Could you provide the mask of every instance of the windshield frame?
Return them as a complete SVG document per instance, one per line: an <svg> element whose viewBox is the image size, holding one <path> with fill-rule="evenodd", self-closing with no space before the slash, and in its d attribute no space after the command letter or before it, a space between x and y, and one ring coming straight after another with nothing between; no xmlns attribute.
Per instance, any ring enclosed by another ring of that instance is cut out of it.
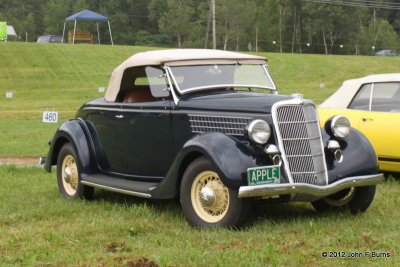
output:
<svg viewBox="0 0 400 267"><path fill-rule="evenodd" d="M168 79L171 83L171 87L175 87L179 94L182 95L198 91L202 91L212 89L229 88L227 87L238 88L254 88L267 90L272 92L272 94L278 94L278 92L275 84L272 78L269 73L268 68L266 64L247 64L250 65L261 65L263 69L266 76L267 76L266 79L269 79L271 84L272 84L272 87L265 86L254 84L224 84L212 85L193 87L188 89L182 90L180 89L179 85L176 80L174 75L173 72L169 66L164 66L165 71L166 69ZM172 85L173 82L173 86Z"/></svg>

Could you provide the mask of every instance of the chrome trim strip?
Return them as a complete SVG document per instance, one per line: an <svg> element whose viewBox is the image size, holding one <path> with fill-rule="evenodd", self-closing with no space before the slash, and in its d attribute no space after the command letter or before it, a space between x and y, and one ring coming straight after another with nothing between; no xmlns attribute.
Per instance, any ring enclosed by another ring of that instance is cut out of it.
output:
<svg viewBox="0 0 400 267"><path fill-rule="evenodd" d="M292 124L296 123L301 124L314 122L318 122L318 120L305 120L303 121L298 121L282 122L279 123L283 124Z"/></svg>
<svg viewBox="0 0 400 267"><path fill-rule="evenodd" d="M372 100L373 96L374 88L375 83L372 83L371 85L371 89L369 103L369 110L367 111L371 112L372 108Z"/></svg>
<svg viewBox="0 0 400 267"><path fill-rule="evenodd" d="M250 120L252 118L248 117L232 116L227 116L221 115L223 116L211 115L194 114L187 114L190 116L194 116L208 118L215 118L220 119L218 118L234 119L246 119Z"/></svg>
<svg viewBox="0 0 400 267"><path fill-rule="evenodd" d="M231 122L217 121L219 122L215 121L211 121L199 120L189 119L190 122L196 122L201 123L205 122L213 124L218 124L216 123L222 124L226 124L231 125L229 124L238 125L242 125L246 126L248 124L246 123Z"/></svg>
<svg viewBox="0 0 400 267"><path fill-rule="evenodd" d="M164 66L163 68L164 68L167 78L168 81L171 94L172 94L173 100L176 106L178 104L179 100L178 96L177 96L175 91L174 88L173 83L171 79L171 72L169 67Z"/></svg>
<svg viewBox="0 0 400 267"><path fill-rule="evenodd" d="M125 194L140 197L147 198L151 198L151 195L149 194L137 192L126 190L116 188L102 185L94 183L89 182L82 180L81 183L86 185L95 187L108 190L111 191Z"/></svg>
<svg viewBox="0 0 400 267"><path fill-rule="evenodd" d="M265 185L251 186L240 186L238 196L239 198L252 197L258 197L280 195L292 194L297 193L307 194L319 197L324 197L330 195L347 188L373 185L381 183L385 181L383 174L377 174L373 175L369 175L350 177L344 178L331 184L321 186L303 183L270 184Z"/></svg>
<svg viewBox="0 0 400 267"><path fill-rule="evenodd" d="M325 171L326 181L327 186L328 184L328 175L326 159L325 154L325 148L322 139L322 131L320 126L319 125L319 120L320 122L319 116L319 112L318 114L317 108L313 102L315 109L316 115L318 127L319 131L320 141L322 152L323 156L322 154L323 162Z"/></svg>
<svg viewBox="0 0 400 267"><path fill-rule="evenodd" d="M225 135L238 136L243 136L244 134L244 132L239 134L240 133L235 133L229 132L224 134L227 134ZM192 130L192 133L199 134L201 134L206 133L204 131Z"/></svg>
<svg viewBox="0 0 400 267"><path fill-rule="evenodd" d="M272 84L274 89L275 89L274 92L275 95L278 95L278 91L274 82L270 74L269 75L269 70L267 65L265 64L262 65L265 72L269 80L270 80Z"/></svg>
<svg viewBox="0 0 400 267"><path fill-rule="evenodd" d="M258 113L254 112L255 113L243 112L231 112L217 111L219 112L217 113L222 115L216 117L234 117L243 118L247 117L250 118L257 117L261 118L265 120L265 117L270 115L270 114L263 112ZM199 111L188 108L184 108L186 109L178 110L171 110L171 114L180 114L198 116L206 116L210 117L215 116L216 112L214 111ZM242 117L239 116L244 116Z"/></svg>
<svg viewBox="0 0 400 267"><path fill-rule="evenodd" d="M116 108L96 107L86 107L82 108L82 111L90 111L92 110L97 111L95 110L102 111L109 111L120 112L139 113L145 113L143 112L152 113L163 113L167 114L172 112L168 106L168 109L150 109L144 108L143 110L143 106L141 106L135 109L120 108Z"/></svg>

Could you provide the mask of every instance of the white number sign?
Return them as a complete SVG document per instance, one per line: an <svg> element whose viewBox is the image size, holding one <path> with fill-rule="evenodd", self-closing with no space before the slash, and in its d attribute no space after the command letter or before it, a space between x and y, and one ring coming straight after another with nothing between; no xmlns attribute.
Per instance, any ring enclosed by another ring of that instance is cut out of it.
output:
<svg viewBox="0 0 400 267"><path fill-rule="evenodd" d="M48 111L44 111L43 114L43 119L42 121L46 123L57 123L58 121L58 112L51 111L53 112Z"/></svg>
<svg viewBox="0 0 400 267"><path fill-rule="evenodd" d="M103 87L99 87L98 90L100 93L104 92L105 90L105 88Z"/></svg>

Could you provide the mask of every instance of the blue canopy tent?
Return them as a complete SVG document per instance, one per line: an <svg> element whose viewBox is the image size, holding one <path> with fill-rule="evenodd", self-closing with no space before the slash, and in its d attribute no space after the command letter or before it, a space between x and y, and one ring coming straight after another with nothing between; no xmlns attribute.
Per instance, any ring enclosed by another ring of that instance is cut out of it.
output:
<svg viewBox="0 0 400 267"><path fill-rule="evenodd" d="M109 29L111 42L113 46L113 42L109 18L89 10L84 10L82 11L77 13L70 16L65 19L63 33L63 40L64 38L66 23L68 21L74 21L74 26L73 43L74 45L75 40L76 26L77 20L96 21L97 27L97 29L98 41L100 45L99 25L98 22L101 21L107 21Z"/></svg>

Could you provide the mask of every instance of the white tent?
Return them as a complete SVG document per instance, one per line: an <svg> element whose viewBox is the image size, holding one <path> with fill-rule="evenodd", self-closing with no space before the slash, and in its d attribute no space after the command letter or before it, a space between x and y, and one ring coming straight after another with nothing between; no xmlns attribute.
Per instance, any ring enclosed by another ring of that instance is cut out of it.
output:
<svg viewBox="0 0 400 267"><path fill-rule="evenodd" d="M16 37L17 35L13 26L9 25L7 25L7 35L15 36Z"/></svg>

